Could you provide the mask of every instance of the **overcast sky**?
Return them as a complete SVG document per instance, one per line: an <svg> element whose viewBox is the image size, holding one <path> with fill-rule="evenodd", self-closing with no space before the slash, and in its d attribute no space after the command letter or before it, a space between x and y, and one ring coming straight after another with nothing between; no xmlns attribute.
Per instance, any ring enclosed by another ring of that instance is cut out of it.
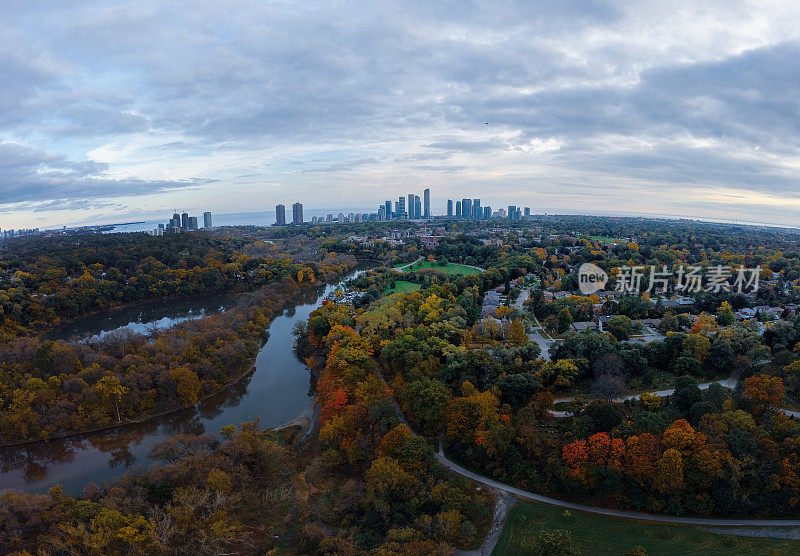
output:
<svg viewBox="0 0 800 556"><path fill-rule="evenodd" d="M259 211L300 200L308 208L364 208L430 186L435 213L443 209L446 198L480 197L484 205L530 204L536 212L631 212L797 225L800 203L800 2L668 2L501 1L405 2L181 1L1 0L0 5L0 228L107 222L172 214L173 208L218 212Z"/></svg>

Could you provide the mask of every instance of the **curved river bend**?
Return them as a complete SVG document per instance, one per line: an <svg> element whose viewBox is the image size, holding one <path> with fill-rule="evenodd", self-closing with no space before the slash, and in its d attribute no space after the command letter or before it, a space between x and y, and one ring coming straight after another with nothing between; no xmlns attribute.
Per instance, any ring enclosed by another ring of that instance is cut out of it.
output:
<svg viewBox="0 0 800 556"><path fill-rule="evenodd" d="M0 448L0 493L10 489L42 493L57 483L63 485L66 493L78 496L88 482L100 483L113 481L130 468L148 468L152 462L148 454L154 443L178 433L215 434L224 426L259 419L263 427L277 427L310 412L313 403L308 368L295 356L292 330L297 322L304 321L338 285L364 272L357 269L334 284L304 291L278 316L273 319L269 328L269 338L258 354L254 365L255 371L235 384L193 406L147 421L101 432L21 446ZM85 332L96 335L99 331L86 328Z"/></svg>

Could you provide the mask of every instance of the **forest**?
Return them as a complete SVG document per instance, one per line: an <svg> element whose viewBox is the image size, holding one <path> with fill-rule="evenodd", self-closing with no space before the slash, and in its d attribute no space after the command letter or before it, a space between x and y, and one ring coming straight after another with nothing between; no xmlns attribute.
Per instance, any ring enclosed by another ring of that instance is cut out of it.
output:
<svg viewBox="0 0 800 556"><path fill-rule="evenodd" d="M455 223L436 247L424 248L410 237L403 248L372 251L389 264L422 257L481 266L487 271L471 276L447 275L435 266L405 273L381 267L360 276L326 302L295 329L297 354L313 372L319 424L306 441L297 430L263 431L257 423L230 424L217 436L177 435L153 448L163 465L128 473L113 484L88 485L82 497L69 497L56 487L47 494L6 493L0 505L0 542L12 550L97 551L110 553L247 552L278 550L285 553L394 555L442 553L479 547L492 521L493 493L444 469L435 456L441 445L447 458L481 474L525 490L592 505L672 515L795 518L800 497L800 422L791 413L800 395L800 318L787 309L799 298L797 236L758 229L649 220L537 217L536 221L483 231L468 223ZM2 379L30 397L29 408L57 406L64 416L56 422L9 419L9 427L28 423L27 437L70 418L115 421L155 405L189 403L230 379L258 345L273 304L315 277L340 274L363 249L328 230L285 233L279 250L266 237L236 245L235 256L256 259L273 277L232 311L176 327L154 339L138 338L121 346L45 342L23 334L4 344L19 371ZM643 296L616 297L604 302L575 295L547 301L544 292L569 290L575 267L589 260L613 273L622 264L660 265L675 262L762 265L764 284L754 296L698 293L691 308L665 308ZM759 304L778 305L788 310L780 318L736 320L734 310ZM555 319L547 351L532 339L538 320ZM572 330L569 324L598 318L612 315L606 332ZM642 318L656 318L661 336L640 342ZM494 290L503 292L503 303L487 316L483 300ZM397 279L420 285L418 291L386 294ZM275 251L287 254L268 265L262 259ZM646 393L668 387L675 390L665 397ZM118 387L137 389L135 400ZM302 264L302 253L315 255Z"/></svg>
<svg viewBox="0 0 800 556"><path fill-rule="evenodd" d="M4 320L12 332L0 345L0 444L52 437L114 425L196 403L201 397L214 393L248 371L265 338L270 320L302 287L341 275L354 266L354 258L295 242L295 263L290 254L257 240L198 234L154 239L143 234L116 234L113 241L102 235L56 240L52 246L42 240L23 241L12 250L8 272L16 267L6 291L10 296L25 295L6 315L19 311L53 313L52 323L118 303L180 294L186 296L214 291L242 291L235 307L225 312L145 335L122 332L78 342L44 339L31 329L45 326L30 317ZM47 277L80 275L68 280Z"/></svg>

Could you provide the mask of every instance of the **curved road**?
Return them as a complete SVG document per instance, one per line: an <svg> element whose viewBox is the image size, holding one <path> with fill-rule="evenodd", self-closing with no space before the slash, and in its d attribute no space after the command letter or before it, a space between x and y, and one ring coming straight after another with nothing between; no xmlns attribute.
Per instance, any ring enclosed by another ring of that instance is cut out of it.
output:
<svg viewBox="0 0 800 556"><path fill-rule="evenodd" d="M498 491L525 499L583 512L610 516L619 518L688 525L713 526L777 527L800 527L800 520L740 519L682 517L612 509L575 503L552 498L517 488L484 476L469 470L452 461L444 453L441 439L436 457L445 467L458 474L464 476ZM391 401L401 423L407 425L414 436L422 436L415 431L405 417L396 399L392 396ZM378 375L385 384L386 382L382 374L378 371Z"/></svg>
<svg viewBox="0 0 800 556"><path fill-rule="evenodd" d="M454 472L497 490L525 499L539 502L578 511L627 519L633 519L657 522L690 525L717 526L783 527L800 527L800 520L723 519L719 518L697 518L652 514L640 512L617 510L569 502L544 496L513 487L465 469L445 456L440 442L440 447L437 457L443 465Z"/></svg>
<svg viewBox="0 0 800 556"><path fill-rule="evenodd" d="M735 390L738 380L732 374L729 378L698 384L698 389L703 390L707 389L713 384L718 384L728 389ZM613 398L610 402L617 403L623 403L628 400L638 399L644 394L640 393ZM557 418L572 417L572 412L549 410L549 416ZM668 397L674 394L675 389L667 389L657 391L649 392L650 395L656 395L660 397ZM800 412L782 408L776 410L790 417L800 418ZM575 398L571 396L559 397L554 399L554 403L567 402L574 401Z"/></svg>

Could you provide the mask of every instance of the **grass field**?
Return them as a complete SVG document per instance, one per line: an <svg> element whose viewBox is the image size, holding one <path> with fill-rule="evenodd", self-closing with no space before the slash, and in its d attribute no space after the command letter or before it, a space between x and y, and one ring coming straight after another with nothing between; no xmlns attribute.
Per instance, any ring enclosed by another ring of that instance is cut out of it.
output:
<svg viewBox="0 0 800 556"><path fill-rule="evenodd" d="M395 289L387 288L385 292L386 294L401 293L407 293L419 290L421 287L421 285L417 283L408 281L399 280L395 282Z"/></svg>
<svg viewBox="0 0 800 556"><path fill-rule="evenodd" d="M672 555L762 555L766 554L785 555L800 553L800 541L794 540L721 535L706 531L698 527L650 523L575 512L565 518L563 509L539 503L523 502L513 507L492 556L518 555L530 552L526 548L541 528L569 530L574 541L585 555L621 555L639 544L646 549L649 556Z"/></svg>
<svg viewBox="0 0 800 556"><path fill-rule="evenodd" d="M407 272L411 272L422 269L431 268L438 270L450 275L454 275L458 274L463 275L481 274L480 270L459 264L449 263L447 265L443 266L436 262L432 262L425 260L419 261L410 266L404 268L403 270Z"/></svg>

